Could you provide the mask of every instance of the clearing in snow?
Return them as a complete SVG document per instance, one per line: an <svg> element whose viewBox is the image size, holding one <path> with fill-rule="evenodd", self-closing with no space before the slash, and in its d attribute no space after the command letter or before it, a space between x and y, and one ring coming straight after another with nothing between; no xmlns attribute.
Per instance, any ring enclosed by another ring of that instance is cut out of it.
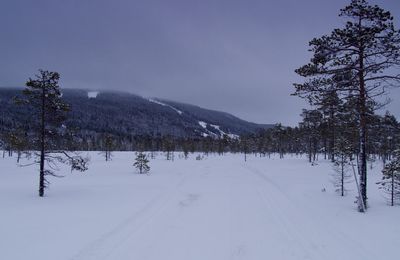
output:
<svg viewBox="0 0 400 260"><path fill-rule="evenodd" d="M202 160L195 160L196 155L191 155L187 161L176 154L176 161L167 161L162 154L150 161L151 171L149 175L138 175L133 167L134 152L114 153L113 161L107 162L94 151L88 173L70 173L64 168L65 178L53 178L46 197L40 198L36 196L37 170L33 167L16 167L15 158L1 159L0 185L0 246L2 259L39 259L43 260L66 259L84 260L95 259L208 260L241 259L251 260L274 259L350 260L359 259L395 259L398 254L397 246L400 242L400 207L388 207L374 183L380 179L380 164L376 164L370 175L369 211L365 214L358 213L353 202L356 194L354 183L349 185L350 192L346 198L339 197L330 182L331 164L321 160L316 167L308 164L306 158L288 157L284 159L249 156L245 163L242 155L209 156Z"/></svg>

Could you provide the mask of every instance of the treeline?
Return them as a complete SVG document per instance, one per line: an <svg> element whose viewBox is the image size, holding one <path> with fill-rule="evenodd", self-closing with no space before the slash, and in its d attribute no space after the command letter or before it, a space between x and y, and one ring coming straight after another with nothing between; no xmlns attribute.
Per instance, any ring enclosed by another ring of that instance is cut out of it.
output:
<svg viewBox="0 0 400 260"><path fill-rule="evenodd" d="M310 162L315 161L318 156L335 161L335 155L345 150L349 150L356 158L359 151L359 132L354 121L344 121L343 118L338 116L333 123L331 118L326 116L318 110L303 110L303 120L297 127L285 127L281 125L277 125L273 128L265 130L253 135L242 136L239 147L241 152L266 154L277 153L283 158L285 154L306 154ZM387 113L384 116L374 115L369 118L371 125L368 132L367 145L367 151L370 159L381 159L384 163L392 158L393 153L400 144L400 124L394 116Z"/></svg>
<svg viewBox="0 0 400 260"><path fill-rule="evenodd" d="M223 154L228 152L248 154L253 153L266 156L276 153L283 157L288 153L303 155L307 155L308 160L312 162L316 160L318 156L334 161L339 149L350 149L356 157L359 152L359 133L356 122L347 113L341 114L336 112L327 114L320 110L303 110L302 116L303 120L295 127L289 127L279 124L272 128L262 130L254 134L243 135L239 138L235 139L225 136L221 138L204 137L198 138L181 138L167 135L155 137L147 135L143 136L122 136L105 133L81 136L70 132L64 134L62 138L55 140L55 146L56 150L79 151L162 151L167 152L178 151L190 153L198 152ZM372 114L369 118L371 125L368 132L367 148L370 159L379 159L385 162L390 160L395 150L400 144L400 124L394 116L387 113L383 116ZM19 127L2 132L0 138L4 156L14 152L20 154L24 151L35 149L29 141L30 136L29 132L22 131Z"/></svg>

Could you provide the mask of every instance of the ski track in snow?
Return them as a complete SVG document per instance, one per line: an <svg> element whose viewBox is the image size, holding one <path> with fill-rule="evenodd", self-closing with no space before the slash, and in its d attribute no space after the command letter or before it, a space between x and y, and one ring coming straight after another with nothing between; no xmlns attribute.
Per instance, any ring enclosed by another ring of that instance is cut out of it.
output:
<svg viewBox="0 0 400 260"><path fill-rule="evenodd" d="M166 206L168 201L173 197L184 183L186 178L182 176L182 179L165 194L159 194L150 201L146 206L108 232L103 235L81 250L78 254L71 258L71 260L85 259L89 260L94 259L106 259L107 256L119 248L120 244L128 239L138 232L152 221L152 219L162 213Z"/></svg>
<svg viewBox="0 0 400 260"><path fill-rule="evenodd" d="M157 100L153 99L148 99L148 101L162 106L168 107L175 111L176 112L180 115L184 114L183 113L182 111L168 104L166 104Z"/></svg>
<svg viewBox="0 0 400 260"><path fill-rule="evenodd" d="M237 235L235 229L239 225L244 225L238 229L244 231L248 228L240 212L244 209L254 210L246 213L256 216L262 214L262 220L274 227L273 231L262 233L263 240L273 244L269 250L283 259L346 259L346 252L355 251L363 259L377 259L376 255L361 247L346 237L342 236L333 229L329 228L330 236L321 239L319 235L319 225L315 225L315 216L310 216L303 211L264 173L250 166L241 164L243 171L235 175L246 175L247 180L243 182L231 182L224 173L214 172L215 176L211 177L208 172L209 167L203 169L203 174L189 178L184 178L165 194L161 194L154 199L143 209L120 224L87 247L70 260L91 259L124 259L129 255L128 259L211 259L191 252L185 255L180 252L173 257L166 253L170 250L163 247L164 253L156 253L156 246L165 242L159 237L168 236L168 232L181 229L191 229L184 224L196 225L196 221L189 216L185 211L190 209L202 196L212 195L214 201L221 203L210 212L209 204L203 204L204 208L200 208L196 211L216 216L208 223L210 232L214 231L214 235L224 241L222 248L213 248L211 244L205 248L200 244L196 245L204 250L209 246L212 253L221 252L220 258L212 259L257 259L256 256L248 255L247 249L253 246L246 244L241 236ZM342 241L341 251L330 250L329 245L338 241ZM185 193L184 190L191 190L196 187L202 191L198 193ZM145 234L154 234L154 227L157 227L160 236L154 237ZM219 184L223 182L229 182L225 187L215 187L215 183ZM258 207L246 207L245 203L250 203ZM238 197L238 193L245 198L245 202ZM225 249L229 252L225 256L221 249ZM199 188L197 183L201 183Z"/></svg>
<svg viewBox="0 0 400 260"><path fill-rule="evenodd" d="M316 224L318 217L306 214L308 212L295 205L295 202L288 198L276 184L264 174L258 170L246 165L244 168L259 178L263 181L263 185L258 185L257 189L260 197L268 213L268 217L272 219L271 222L281 231L285 241L287 241L282 243L291 245L288 249L291 255L297 259L346 259L347 252L356 251L360 259L379 259L379 257L372 252L355 241L342 235L328 225L324 225L325 229L324 232L328 232L330 236L324 237L319 236L321 230L317 229L321 226ZM332 250L328 247L338 241L342 242L341 251L336 250ZM291 216L296 216L296 223L294 220ZM304 214L297 214L301 212Z"/></svg>

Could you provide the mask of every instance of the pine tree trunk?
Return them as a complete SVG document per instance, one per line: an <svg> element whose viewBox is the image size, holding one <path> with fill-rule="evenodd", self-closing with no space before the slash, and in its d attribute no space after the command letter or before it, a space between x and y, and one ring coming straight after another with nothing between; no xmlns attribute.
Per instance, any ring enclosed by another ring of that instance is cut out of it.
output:
<svg viewBox="0 0 400 260"><path fill-rule="evenodd" d="M360 126L360 184L361 194L365 210L367 207L367 153L366 149L367 135L367 122L366 99L366 93L364 77L364 48L362 40L359 45L359 72L358 72L360 92L359 99ZM361 16L359 22L360 32L361 30Z"/></svg>
<svg viewBox="0 0 400 260"><path fill-rule="evenodd" d="M39 196L42 197L44 196L45 181L44 170L45 150L45 100L45 90L43 87L42 94L42 98L41 117L41 131L40 142L41 146L40 155L40 169L39 188Z"/></svg>
<svg viewBox="0 0 400 260"><path fill-rule="evenodd" d="M344 196L344 157L342 154L341 170L341 196Z"/></svg>
<svg viewBox="0 0 400 260"><path fill-rule="evenodd" d="M367 206L367 162L366 141L366 129L365 122L361 123L360 136L360 186L362 197L364 204L365 209ZM366 121L364 120L366 119L362 120L360 121Z"/></svg>
<svg viewBox="0 0 400 260"><path fill-rule="evenodd" d="M362 197L364 203L364 207L367 208L367 152L366 148L367 138L367 124L366 105L366 101L365 84L363 74L361 69L360 76L360 115L360 185ZM360 67L363 68L363 61L364 60L360 59Z"/></svg>
<svg viewBox="0 0 400 260"><path fill-rule="evenodd" d="M395 189L394 185L395 187L394 182L394 172L392 172L392 176L390 177L392 177L391 182L391 206L394 206L394 189Z"/></svg>
<svg viewBox="0 0 400 260"><path fill-rule="evenodd" d="M335 130L335 122L333 108L331 110L331 128L332 132L331 139L330 151L331 155L331 162L334 162L335 160L334 149L335 151L335 139L336 135Z"/></svg>

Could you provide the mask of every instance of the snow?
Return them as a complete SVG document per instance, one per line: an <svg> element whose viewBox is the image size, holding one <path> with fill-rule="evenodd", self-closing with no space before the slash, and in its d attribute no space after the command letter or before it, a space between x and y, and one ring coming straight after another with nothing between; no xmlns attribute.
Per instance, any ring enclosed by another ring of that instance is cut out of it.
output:
<svg viewBox="0 0 400 260"><path fill-rule="evenodd" d="M199 125L205 129L207 128L207 123L203 121L199 121L199 123L198 121Z"/></svg>
<svg viewBox="0 0 400 260"><path fill-rule="evenodd" d="M211 124L212 127L220 131L222 131L220 128L220 126Z"/></svg>
<svg viewBox="0 0 400 260"><path fill-rule="evenodd" d="M159 105L168 107L172 109L180 115L184 114L183 113L183 112L170 105L164 103L154 99L147 99L151 102Z"/></svg>
<svg viewBox="0 0 400 260"><path fill-rule="evenodd" d="M240 137L238 135L227 133L221 130L219 125L210 124L208 124L219 132L219 135L216 134L208 130L207 127L208 123L207 123L203 121L198 121L199 125L206 130L207 133L202 133L203 138L204 137L211 136L209 135L216 137L222 137L226 135L227 136L232 139L239 139Z"/></svg>
<svg viewBox="0 0 400 260"><path fill-rule="evenodd" d="M389 207L374 182L380 179L381 164L375 163L369 174L369 210L366 214L358 213L353 202L356 195L354 183L349 184L350 194L343 198L336 194L330 180L333 169L330 163L321 159L315 167L308 164L306 158L288 156L284 159L248 156L248 161L244 162L243 155L228 154L223 156L210 155L203 160L195 160L196 154L191 155L187 161L176 154L175 161L168 161L160 154L150 162L151 170L149 175L138 175L133 168L134 152L115 152L112 161L107 162L96 152L90 152L92 160L87 173L70 173L67 167L62 167L65 178L51 178L46 198L37 197L38 172L34 167L17 167L14 158L1 159L0 184L0 244L2 259L76 259L85 259L215 260L236 259L256 260L265 259L325 259L395 259L398 254L397 246L400 242L400 207Z"/></svg>
<svg viewBox="0 0 400 260"><path fill-rule="evenodd" d="M207 127L208 123L207 123L203 121L198 121L199 124L206 132L201 133L203 137L209 137L207 136L216 137L214 138L218 137L218 135L208 130Z"/></svg>
<svg viewBox="0 0 400 260"><path fill-rule="evenodd" d="M96 98L99 93L98 91L92 91L88 92L88 98Z"/></svg>
<svg viewBox="0 0 400 260"><path fill-rule="evenodd" d="M225 132L220 129L220 126L211 124L212 127L219 131L221 137L225 136L225 135L232 139L238 139L241 138L237 135L233 134L229 134Z"/></svg>

